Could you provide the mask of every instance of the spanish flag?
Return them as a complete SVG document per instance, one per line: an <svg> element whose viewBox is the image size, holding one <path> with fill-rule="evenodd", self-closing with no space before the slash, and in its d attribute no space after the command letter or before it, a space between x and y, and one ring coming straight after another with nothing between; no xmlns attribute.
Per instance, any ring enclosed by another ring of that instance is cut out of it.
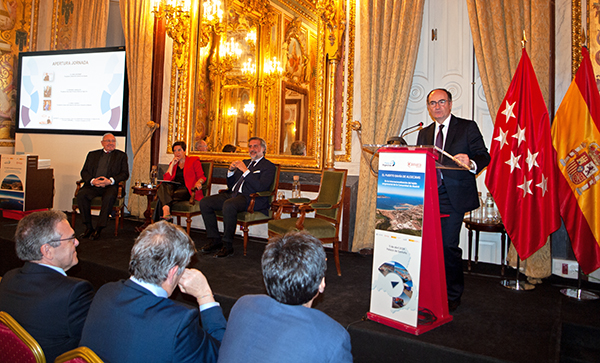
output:
<svg viewBox="0 0 600 363"><path fill-rule="evenodd" d="M553 145L556 151L559 171L558 184L558 192L561 215L570 238L573 250L583 272L588 274L600 268L600 95L596 84L588 49L583 47L581 64L558 110L552 126Z"/></svg>

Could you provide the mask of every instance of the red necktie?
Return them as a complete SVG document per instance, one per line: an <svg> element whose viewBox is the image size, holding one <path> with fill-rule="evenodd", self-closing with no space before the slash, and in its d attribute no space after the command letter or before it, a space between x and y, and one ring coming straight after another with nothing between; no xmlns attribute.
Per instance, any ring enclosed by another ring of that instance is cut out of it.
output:
<svg viewBox="0 0 600 363"><path fill-rule="evenodd" d="M435 146L443 150L443 132L442 132L444 125L442 124L443 125L439 125L439 128L438 133L436 137ZM437 180L438 188L441 186L442 182L442 176L441 171L440 169L436 169L437 175Z"/></svg>

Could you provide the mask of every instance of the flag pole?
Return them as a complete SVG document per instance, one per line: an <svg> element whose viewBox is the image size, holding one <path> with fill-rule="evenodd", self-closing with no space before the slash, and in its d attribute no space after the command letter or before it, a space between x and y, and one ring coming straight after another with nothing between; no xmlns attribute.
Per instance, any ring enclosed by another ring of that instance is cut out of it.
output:
<svg viewBox="0 0 600 363"><path fill-rule="evenodd" d="M519 279L520 275L520 258L518 253L519 252L515 250L517 258L516 267L516 276L515 280L504 279L499 283L503 286L509 289L519 291L526 291L534 289L535 285L524 282L522 284ZM523 37L521 41L522 47L524 49L527 42L525 30L523 30Z"/></svg>
<svg viewBox="0 0 600 363"><path fill-rule="evenodd" d="M581 289L582 274L581 267L578 263L578 276L577 289L570 288L560 289L560 293L570 298L576 299L578 301L582 301L593 300L600 299L598 295L592 292L585 290Z"/></svg>
<svg viewBox="0 0 600 363"><path fill-rule="evenodd" d="M516 269L516 276L515 280L504 279L499 283L503 286L509 289L519 291L526 291L534 289L535 285L525 282L520 282L519 278L520 272L520 258L517 251L516 256L517 256Z"/></svg>

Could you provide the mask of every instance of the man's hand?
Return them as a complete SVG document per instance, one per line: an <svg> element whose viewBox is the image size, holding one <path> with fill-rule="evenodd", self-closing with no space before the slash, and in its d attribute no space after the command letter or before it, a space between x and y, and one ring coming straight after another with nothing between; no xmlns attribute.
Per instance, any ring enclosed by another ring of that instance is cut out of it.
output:
<svg viewBox="0 0 600 363"><path fill-rule="evenodd" d="M103 176L97 178L95 178L92 183L92 185L97 187L101 187L103 188L112 184L111 180Z"/></svg>
<svg viewBox="0 0 600 363"><path fill-rule="evenodd" d="M245 173L248 169L242 160L239 160L232 162L229 167L230 172L231 171L234 171L236 168L240 170L243 173Z"/></svg>
<svg viewBox="0 0 600 363"><path fill-rule="evenodd" d="M195 183L194 188L196 188L198 190L202 189L203 181L204 180L200 179Z"/></svg>
<svg viewBox="0 0 600 363"><path fill-rule="evenodd" d="M464 164L463 166L470 170L471 168L471 161L468 155L463 153L459 153L461 154L456 154L454 157L463 164Z"/></svg>
<svg viewBox="0 0 600 363"><path fill-rule="evenodd" d="M181 291L196 298L199 305L201 305L212 302L215 302L213 294L206 278L199 270L193 269L185 269L185 270L180 279L178 285Z"/></svg>

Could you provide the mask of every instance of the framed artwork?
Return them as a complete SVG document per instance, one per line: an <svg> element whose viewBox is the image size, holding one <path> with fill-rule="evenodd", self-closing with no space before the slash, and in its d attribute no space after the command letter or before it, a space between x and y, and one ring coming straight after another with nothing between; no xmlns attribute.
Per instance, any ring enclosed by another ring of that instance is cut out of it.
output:
<svg viewBox="0 0 600 363"><path fill-rule="evenodd" d="M15 115L17 104L16 94L17 90L16 80L18 73L18 56L20 52L36 50L37 34L37 25L39 9L39 0L24 1L10 0L0 0L0 146L13 147L15 142Z"/></svg>
<svg viewBox="0 0 600 363"><path fill-rule="evenodd" d="M600 89L600 0L588 0L587 6L588 44L596 81L599 91Z"/></svg>

